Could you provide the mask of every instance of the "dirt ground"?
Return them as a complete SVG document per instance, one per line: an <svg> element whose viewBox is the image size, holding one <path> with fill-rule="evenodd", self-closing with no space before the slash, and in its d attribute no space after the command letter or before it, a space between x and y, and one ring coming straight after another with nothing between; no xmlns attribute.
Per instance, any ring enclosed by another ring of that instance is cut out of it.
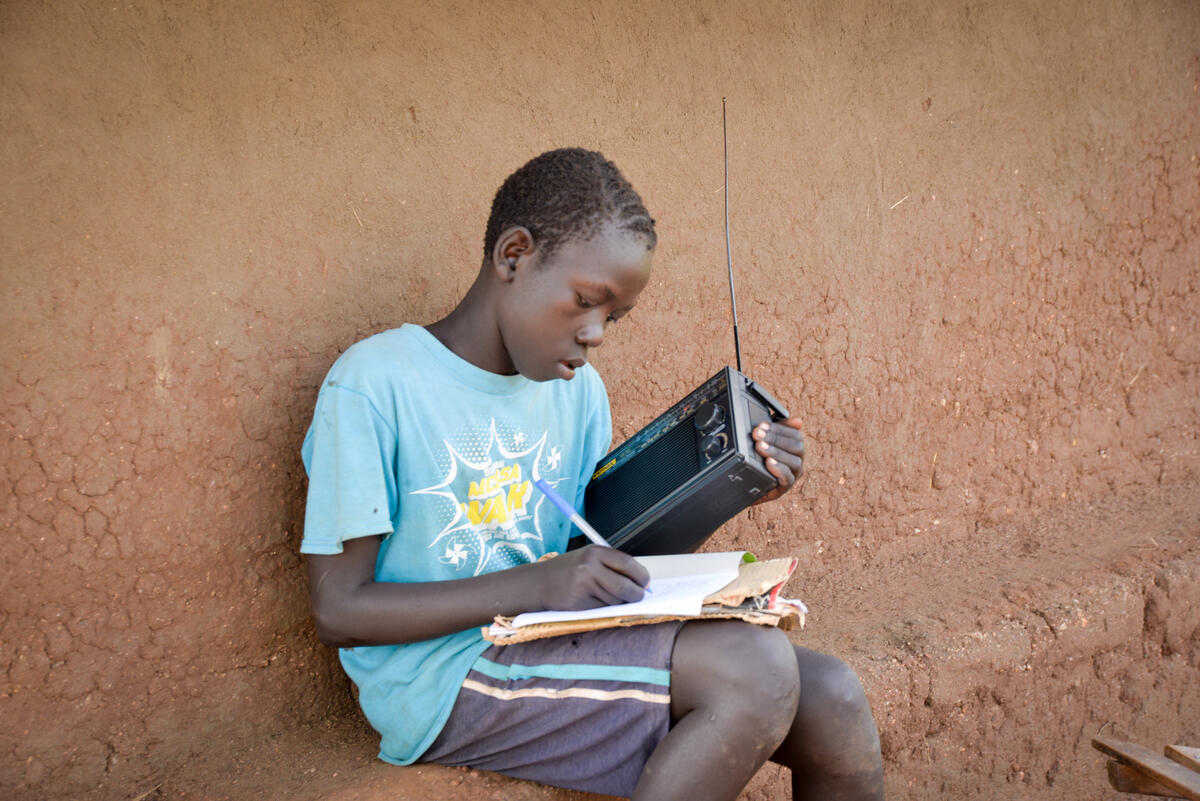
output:
<svg viewBox="0 0 1200 801"><path fill-rule="evenodd" d="M618 441L732 359L722 219L721 96L729 97L732 231L745 369L805 419L808 473L795 492L728 525L709 544L802 558L799 592L817 612L799 640L842 655L859 669L881 725L892 798L1107 798L1086 739L1103 726L1159 747L1170 738L1200 738L1200 575L1200 4L1183 1L976 4L960 0L825 3L327 2L204 4L167 0L65 6L21 0L0 4L0 380L0 643L0 793L13 798L514 798L569 796L477 773L381 766L330 654L313 636L299 555L305 481L297 453L321 378L338 353L359 338L405 321L430 322L451 309L474 275L490 194L513 167L550 146L599 148L621 165L659 222L655 274L637 309L594 356L611 396ZM784 777L767 768L745 794L755 801L786 798Z"/></svg>

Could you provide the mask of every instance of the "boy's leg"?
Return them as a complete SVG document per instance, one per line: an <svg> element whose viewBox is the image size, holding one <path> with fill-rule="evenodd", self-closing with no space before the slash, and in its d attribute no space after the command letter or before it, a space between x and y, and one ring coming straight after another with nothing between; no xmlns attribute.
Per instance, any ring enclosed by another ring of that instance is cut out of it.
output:
<svg viewBox="0 0 1200 801"><path fill-rule="evenodd" d="M732 621L699 621L686 624L676 637L671 669L671 730L652 752L632 797L638 801L656 801L660 799L686 799L690 801L733 800L788 734L795 715L800 683L795 651L784 634L778 630Z"/></svg>
<svg viewBox="0 0 1200 801"><path fill-rule="evenodd" d="M686 624L676 639L671 672L671 706L673 726L649 759L633 798L643 801L664 798L686 798L690 801L734 799L767 757L792 769L793 801L808 799L882 799L880 740L858 677L842 660L790 644L783 632L733 621L705 621Z"/></svg>
<svg viewBox="0 0 1200 801"><path fill-rule="evenodd" d="M827 801L883 799L882 764L878 732L859 679L850 667L835 657L800 647L794 647L802 686L796 715L788 735L771 759L790 768L792 772L793 801L823 799Z"/></svg>
<svg viewBox="0 0 1200 801"><path fill-rule="evenodd" d="M692 801L734 798L768 757L793 769L793 798L882 798L878 736L857 677L838 659L793 646L781 631L734 621L697 621L607 630L491 649L477 662L441 735L421 760L473 766L576 789L613 794L630 793L643 801L683 798Z"/></svg>

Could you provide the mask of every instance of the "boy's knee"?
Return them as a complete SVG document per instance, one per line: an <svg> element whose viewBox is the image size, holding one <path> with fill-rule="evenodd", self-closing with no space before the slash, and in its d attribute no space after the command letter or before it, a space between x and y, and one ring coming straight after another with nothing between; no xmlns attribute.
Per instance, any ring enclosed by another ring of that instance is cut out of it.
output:
<svg viewBox="0 0 1200 801"><path fill-rule="evenodd" d="M803 685L804 705L826 720L850 723L871 717L870 707L860 680L855 671L844 661L832 656L825 656L820 660L818 669L805 672Z"/></svg>
<svg viewBox="0 0 1200 801"><path fill-rule="evenodd" d="M839 658L799 648L797 655L802 675L802 691L796 718L797 726L787 747L778 754L780 760L794 769L813 770L829 776L857 776L877 773L880 765L879 735L862 684L854 670Z"/></svg>
<svg viewBox="0 0 1200 801"><path fill-rule="evenodd" d="M794 712L800 690L800 677L793 647L785 635L776 629L747 624L736 625L736 640L721 655L722 667L729 685L746 695L781 712L789 722Z"/></svg>
<svg viewBox="0 0 1200 801"><path fill-rule="evenodd" d="M710 708L724 715L743 718L746 726L753 727L764 740L783 739L792 723L800 693L800 677L793 647L783 633L777 630L735 621L714 621L686 626L677 641L672 676L673 713L676 709L676 695L681 702L678 712L685 713L696 706Z"/></svg>

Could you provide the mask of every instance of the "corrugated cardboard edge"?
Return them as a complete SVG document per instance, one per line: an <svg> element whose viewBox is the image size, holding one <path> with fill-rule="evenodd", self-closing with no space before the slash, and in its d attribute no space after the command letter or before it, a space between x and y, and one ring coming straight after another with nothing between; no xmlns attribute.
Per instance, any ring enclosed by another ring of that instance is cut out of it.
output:
<svg viewBox="0 0 1200 801"><path fill-rule="evenodd" d="M699 617L671 616L643 616L610 618L537 624L508 630L502 635L492 635L488 626L482 629L484 639L498 645L504 645L615 627L626 627L678 620L723 619L738 619L755 624L777 627L787 631L798 625L803 628L806 616L793 607L782 606L778 611L757 611L723 607L706 608Z"/></svg>
<svg viewBox="0 0 1200 801"><path fill-rule="evenodd" d="M625 627L677 620L704 619L737 619L759 625L766 625L788 630L797 625L803 628L806 616L797 607L781 603L770 609L758 609L753 602L745 606L747 599L774 595L793 572L798 562L795 558L781 558L741 564L739 576L720 590L706 597L705 604L699 617L679 616L634 616L545 623L509 629L512 618L497 616L495 624L505 630L503 634L493 635L488 626L482 629L484 639L495 644L503 645L615 627Z"/></svg>

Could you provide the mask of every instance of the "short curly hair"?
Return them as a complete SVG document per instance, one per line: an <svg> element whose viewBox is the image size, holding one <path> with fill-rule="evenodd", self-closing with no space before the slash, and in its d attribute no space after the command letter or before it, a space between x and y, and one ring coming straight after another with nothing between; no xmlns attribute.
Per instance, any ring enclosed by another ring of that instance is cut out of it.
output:
<svg viewBox="0 0 1200 801"><path fill-rule="evenodd" d="M494 197L484 239L484 258L490 257L501 234L512 227L523 226L531 232L536 246L545 259L568 241L586 240L598 234L604 225L611 223L618 229L642 236L649 251L657 244L655 224L639 196L615 165L600 153L579 148L566 148L546 152L534 158L511 174L503 183Z"/></svg>

